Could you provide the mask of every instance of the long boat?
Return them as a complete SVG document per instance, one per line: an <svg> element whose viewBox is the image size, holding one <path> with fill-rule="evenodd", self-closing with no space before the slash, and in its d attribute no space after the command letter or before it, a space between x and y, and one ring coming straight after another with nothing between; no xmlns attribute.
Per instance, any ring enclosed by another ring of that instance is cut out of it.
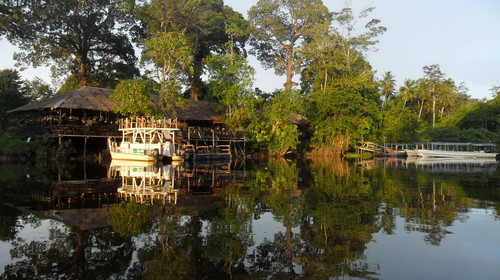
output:
<svg viewBox="0 0 500 280"><path fill-rule="evenodd" d="M424 143L420 144L416 151L419 157L424 158L490 158L494 159L497 158L498 152L495 144L489 143L453 143L433 142L431 143Z"/></svg>
<svg viewBox="0 0 500 280"><path fill-rule="evenodd" d="M154 119L138 118L132 119L126 118L119 121L119 129L122 133L122 138L118 141L111 138L108 139L108 145L112 160L124 160L152 162L159 161L166 159L177 160L181 158L178 153L179 149L175 145L175 135L178 130L176 120L168 119Z"/></svg>

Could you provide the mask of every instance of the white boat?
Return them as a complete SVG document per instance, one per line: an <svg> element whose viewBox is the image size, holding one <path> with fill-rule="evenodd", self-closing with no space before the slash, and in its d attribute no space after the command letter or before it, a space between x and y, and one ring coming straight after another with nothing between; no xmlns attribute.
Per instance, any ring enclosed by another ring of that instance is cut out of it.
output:
<svg viewBox="0 0 500 280"><path fill-rule="evenodd" d="M417 150L415 150L405 149L405 151L408 157L415 158L415 157L419 157Z"/></svg>
<svg viewBox="0 0 500 280"><path fill-rule="evenodd" d="M417 151L421 145L422 144L416 143L407 143L409 144L404 144L404 150L408 158L416 158L420 157Z"/></svg>
<svg viewBox="0 0 500 280"><path fill-rule="evenodd" d="M474 158L495 159L498 153L495 144L487 143L448 143L435 142L431 143L427 143L421 144L419 148L415 150L421 158Z"/></svg>
<svg viewBox="0 0 500 280"><path fill-rule="evenodd" d="M158 120L141 118L131 119L126 118L119 121L119 130L123 133L120 142L108 138L108 145L112 160L121 160L142 161L151 162L160 161L164 159L180 159L178 153L179 149L175 145L175 135L178 130L176 120L168 119L162 119Z"/></svg>

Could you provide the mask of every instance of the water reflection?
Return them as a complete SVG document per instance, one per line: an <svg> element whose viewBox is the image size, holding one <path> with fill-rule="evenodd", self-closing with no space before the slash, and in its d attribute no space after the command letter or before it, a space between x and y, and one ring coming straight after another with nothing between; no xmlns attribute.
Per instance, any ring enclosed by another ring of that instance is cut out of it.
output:
<svg viewBox="0 0 500 280"><path fill-rule="evenodd" d="M255 163L191 163L163 166L114 163L107 167L104 182L114 182L115 186L95 183L98 179L56 179L45 187L26 178L24 170L17 179L0 177L0 182L12 182L12 187L3 188L3 201L11 207L0 207L0 253L3 260L2 278L78 278L218 279L242 278L251 279L274 278L299 279L358 278L366 279L407 278L406 271L413 271L415 277L463 279L475 273L477 278L491 278L496 276L496 265L490 265L492 258L498 260L500 249L500 237L493 235L476 234L478 228L487 228L494 233L500 231L500 179L497 162L414 162L389 159L358 164L315 160L306 163L277 160ZM459 241L467 240L468 251L485 252L484 243L488 243L488 254L455 255L451 253L464 246ZM480 262L484 265L468 267L467 273L450 271L450 267ZM95 197L96 204L80 198ZM401 263L393 256L404 256L405 262ZM430 266L435 262L446 263L442 267ZM67 204L67 197L72 197L72 205Z"/></svg>
<svg viewBox="0 0 500 280"><path fill-rule="evenodd" d="M127 201L142 203L150 202L152 204L156 201L163 203L177 203L177 197L178 191L175 187L175 176L174 167L170 165L158 166L153 163L146 163L131 161L121 161L113 160L110 165L109 172L109 176L113 178L121 177L121 186L117 191L120 198Z"/></svg>
<svg viewBox="0 0 500 280"><path fill-rule="evenodd" d="M424 170L434 172L462 173L495 172L498 166L496 159L464 159L442 158L430 158L426 159L418 158L410 158L406 159L396 158L392 158L388 159L381 159L372 161L375 165L392 168L400 168ZM366 166L367 164L360 163Z"/></svg>

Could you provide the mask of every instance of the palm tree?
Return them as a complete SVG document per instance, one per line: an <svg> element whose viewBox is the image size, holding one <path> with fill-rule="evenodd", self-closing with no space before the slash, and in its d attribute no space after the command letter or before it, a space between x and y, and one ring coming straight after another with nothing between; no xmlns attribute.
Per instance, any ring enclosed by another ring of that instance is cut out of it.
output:
<svg viewBox="0 0 500 280"><path fill-rule="evenodd" d="M428 79L424 78L420 78L418 81L418 91L419 105L420 109L419 110L418 120L420 120L422 115L423 110L425 101L429 99L430 99L431 95L430 94L430 83Z"/></svg>
<svg viewBox="0 0 500 280"><path fill-rule="evenodd" d="M384 98L382 105L382 109L383 108L385 107L389 96L393 93L395 85L395 81L394 77L390 71L389 71L385 73L382 82L381 80L382 92Z"/></svg>
<svg viewBox="0 0 500 280"><path fill-rule="evenodd" d="M413 100L416 96L416 80L406 79L405 78L404 85L400 87L399 91L404 101L403 108L403 110L406 106L406 103L411 100Z"/></svg>

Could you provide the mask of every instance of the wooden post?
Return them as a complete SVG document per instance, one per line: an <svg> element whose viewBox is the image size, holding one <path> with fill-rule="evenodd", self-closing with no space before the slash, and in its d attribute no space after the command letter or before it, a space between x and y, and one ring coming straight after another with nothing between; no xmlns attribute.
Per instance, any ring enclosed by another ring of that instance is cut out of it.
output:
<svg viewBox="0 0 500 280"><path fill-rule="evenodd" d="M212 146L214 150L215 148L215 131L212 127L211 131L212 129Z"/></svg>
<svg viewBox="0 0 500 280"><path fill-rule="evenodd" d="M86 171L86 150L88 137L85 137L84 140L84 145L83 158L84 174L84 180L87 180Z"/></svg>
<svg viewBox="0 0 500 280"><path fill-rule="evenodd" d="M84 139L84 150L83 155L85 159L86 154L86 150L88 138L88 137L87 135Z"/></svg>

